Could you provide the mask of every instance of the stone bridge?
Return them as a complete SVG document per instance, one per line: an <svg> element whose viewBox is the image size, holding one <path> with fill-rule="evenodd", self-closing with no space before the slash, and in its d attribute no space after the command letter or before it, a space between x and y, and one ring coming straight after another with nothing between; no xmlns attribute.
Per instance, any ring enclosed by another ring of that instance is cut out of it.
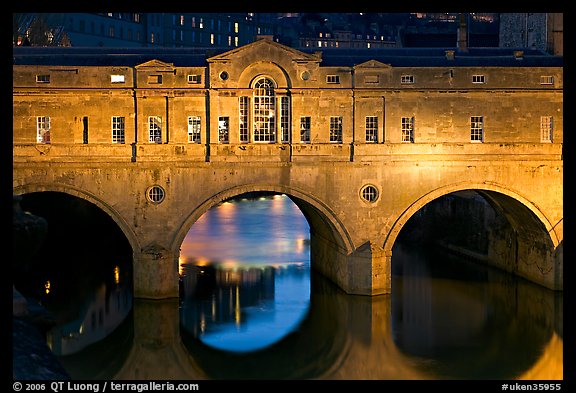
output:
<svg viewBox="0 0 576 393"><path fill-rule="evenodd" d="M311 234L311 266L334 282L349 294L373 295L391 293L391 262L393 246L402 228L412 216L428 203L444 195L463 190L474 190L484 197L496 211L504 215L513 229L513 237L492 244L486 261L549 288L563 290L563 175L562 144L467 144L433 143L414 146L398 145L339 145L342 156L349 157L353 149L354 160L326 160L310 155L299 161L299 146L289 144L277 146L279 154L286 154L289 160L269 161L260 160L191 162L184 160L173 145L126 144L124 153L102 158L84 155L86 146L56 145L14 145L13 190L14 195L46 191L63 192L91 202L109 215L123 231L133 250L134 297L154 299L178 297L180 247L191 226L208 210L225 200L247 192L269 191L288 195L301 210L309 223ZM492 258L502 247L510 249L504 261ZM239 146L217 146L234 150Z"/></svg>
<svg viewBox="0 0 576 393"><path fill-rule="evenodd" d="M202 214L222 201L247 192L268 191L289 195L307 218L311 232L311 266L351 294L374 295L391 292L391 251L400 232L411 217L432 200L457 191L474 190L508 220L512 229L491 244L484 260L551 289L562 290L563 262L563 71L561 58L524 51L496 50L467 52L406 50L392 51L301 51L265 39L215 55L182 49L111 53L81 49L13 49L13 194L49 191L63 192L89 201L111 216L126 236L133 250L135 298L177 298L180 247L191 226Z"/></svg>

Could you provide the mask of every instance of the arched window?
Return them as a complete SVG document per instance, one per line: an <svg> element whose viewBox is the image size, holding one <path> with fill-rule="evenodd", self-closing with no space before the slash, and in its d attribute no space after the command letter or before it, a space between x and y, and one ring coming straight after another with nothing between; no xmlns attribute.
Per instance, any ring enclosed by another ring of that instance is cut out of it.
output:
<svg viewBox="0 0 576 393"><path fill-rule="evenodd" d="M270 79L264 77L255 82L253 92L253 111L254 141L257 142L265 142L274 143L276 140L276 135L275 118L276 114L274 84Z"/></svg>

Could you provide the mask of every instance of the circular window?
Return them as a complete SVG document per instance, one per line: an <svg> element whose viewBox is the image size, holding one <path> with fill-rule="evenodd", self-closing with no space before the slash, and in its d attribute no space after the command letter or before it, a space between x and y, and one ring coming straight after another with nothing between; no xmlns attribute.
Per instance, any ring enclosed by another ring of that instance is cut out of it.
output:
<svg viewBox="0 0 576 393"><path fill-rule="evenodd" d="M374 186L372 185L366 185L361 189L360 194L361 198L365 201L370 203L374 203L378 199L379 195L378 189Z"/></svg>
<svg viewBox="0 0 576 393"><path fill-rule="evenodd" d="M147 191L147 197L149 201L156 204L160 203L164 200L165 196L165 192L163 188L159 186L151 186Z"/></svg>
<svg viewBox="0 0 576 393"><path fill-rule="evenodd" d="M220 73L219 77L223 80L227 80L229 76L227 72L225 71L224 71Z"/></svg>
<svg viewBox="0 0 576 393"><path fill-rule="evenodd" d="M304 80L308 80L310 77L310 73L307 71L305 71L301 73L301 79Z"/></svg>

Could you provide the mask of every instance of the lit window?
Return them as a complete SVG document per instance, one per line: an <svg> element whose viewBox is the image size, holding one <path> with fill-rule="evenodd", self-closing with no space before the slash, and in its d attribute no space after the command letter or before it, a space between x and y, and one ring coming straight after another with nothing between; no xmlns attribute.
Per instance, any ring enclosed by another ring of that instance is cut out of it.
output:
<svg viewBox="0 0 576 393"><path fill-rule="evenodd" d="M229 118L227 117L219 117L218 120L218 132L219 142L222 143L229 143Z"/></svg>
<svg viewBox="0 0 576 393"><path fill-rule="evenodd" d="M471 141L474 142L483 142L484 140L484 135L483 116L472 116L471 119Z"/></svg>
<svg viewBox="0 0 576 393"><path fill-rule="evenodd" d="M50 144L50 117L46 116L37 116L37 143Z"/></svg>
<svg viewBox="0 0 576 393"><path fill-rule="evenodd" d="M412 117L402 117L401 120L401 140L402 142L413 143L414 141L414 118Z"/></svg>
<svg viewBox="0 0 576 393"><path fill-rule="evenodd" d="M188 142L193 143L200 143L201 141L201 121L200 117L196 116L189 116L188 119Z"/></svg>
<svg viewBox="0 0 576 393"><path fill-rule="evenodd" d="M401 83L404 84L413 84L414 82L414 76L412 75L401 75Z"/></svg>
<svg viewBox="0 0 576 393"><path fill-rule="evenodd" d="M239 134L240 142L245 143L249 142L250 138L249 133L249 96L240 96L239 99Z"/></svg>
<svg viewBox="0 0 576 393"><path fill-rule="evenodd" d="M149 130L149 142L153 143L162 144L162 118L159 116L151 116L148 118Z"/></svg>
<svg viewBox="0 0 576 393"><path fill-rule="evenodd" d="M273 81L267 78L261 78L254 84L253 97L253 108L254 142L265 142L274 143L276 140L276 124L275 117L276 113L275 96L274 84Z"/></svg>
<svg viewBox="0 0 576 393"><path fill-rule="evenodd" d="M541 142L547 143L551 143L553 139L553 120L552 116L541 116L540 121L540 128Z"/></svg>
<svg viewBox="0 0 576 393"><path fill-rule="evenodd" d="M125 76L123 75L111 75L111 83L124 83L125 81Z"/></svg>

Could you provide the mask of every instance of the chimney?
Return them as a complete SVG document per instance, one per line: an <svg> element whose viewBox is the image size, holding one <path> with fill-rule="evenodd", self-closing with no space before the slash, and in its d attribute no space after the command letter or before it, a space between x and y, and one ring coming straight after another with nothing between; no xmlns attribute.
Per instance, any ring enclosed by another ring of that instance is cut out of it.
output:
<svg viewBox="0 0 576 393"><path fill-rule="evenodd" d="M468 49L468 29L466 21L466 14L461 12L460 16L460 20L457 32L457 47L459 51L467 51Z"/></svg>

